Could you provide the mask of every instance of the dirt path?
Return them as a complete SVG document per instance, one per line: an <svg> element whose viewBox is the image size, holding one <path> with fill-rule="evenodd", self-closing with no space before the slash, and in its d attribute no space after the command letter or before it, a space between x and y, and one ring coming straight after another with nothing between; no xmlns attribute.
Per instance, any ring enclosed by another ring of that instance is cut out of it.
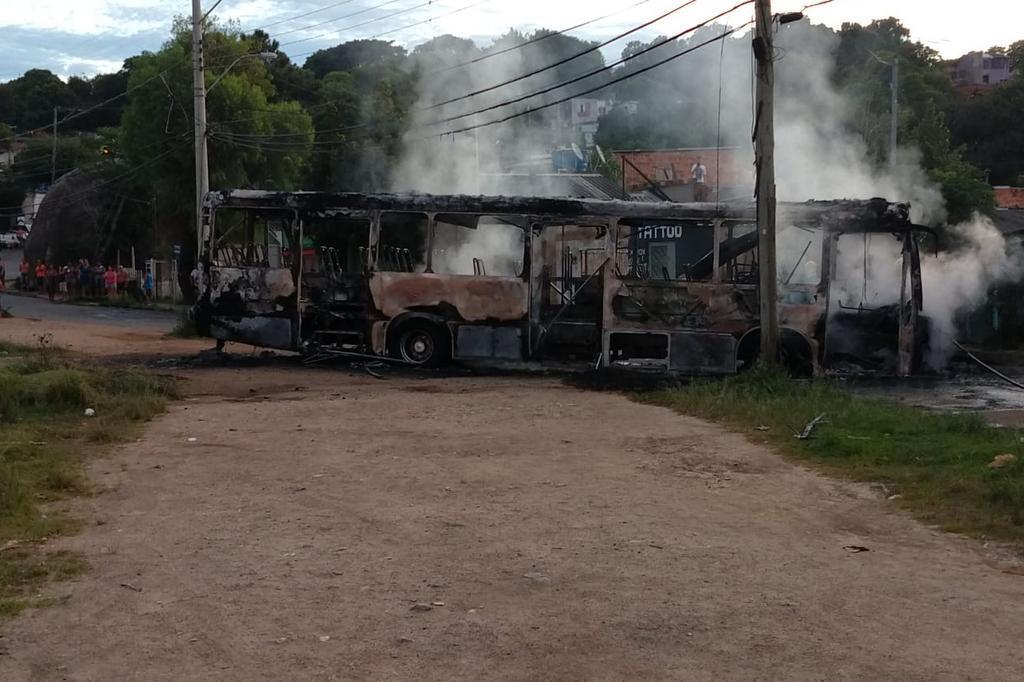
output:
<svg viewBox="0 0 1024 682"><path fill-rule="evenodd" d="M930 530L887 508L885 500L864 487L827 479L801 469L717 427L607 393L581 392L550 380L373 378L340 372L271 368L186 373L192 396L153 424L143 439L90 466L101 493L76 503L79 513L100 523L56 544L84 552L94 569L77 581L52 586L53 595L70 595L63 606L31 611L3 627L0 680L579 679L1019 679L1024 623L1024 577L982 553L976 543ZM844 545L864 545L872 551L850 554Z"/></svg>

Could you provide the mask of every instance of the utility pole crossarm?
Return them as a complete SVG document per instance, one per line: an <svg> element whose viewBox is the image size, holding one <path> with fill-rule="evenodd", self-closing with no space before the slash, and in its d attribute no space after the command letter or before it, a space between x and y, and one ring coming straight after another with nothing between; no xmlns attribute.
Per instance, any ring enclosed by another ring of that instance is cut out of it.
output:
<svg viewBox="0 0 1024 682"><path fill-rule="evenodd" d="M776 220L776 194L774 160L774 104L773 100L774 76L773 18L770 0L756 0L756 23L753 50L757 62L755 150L758 252L760 333L760 360L774 364L778 359L779 337L777 305Z"/></svg>

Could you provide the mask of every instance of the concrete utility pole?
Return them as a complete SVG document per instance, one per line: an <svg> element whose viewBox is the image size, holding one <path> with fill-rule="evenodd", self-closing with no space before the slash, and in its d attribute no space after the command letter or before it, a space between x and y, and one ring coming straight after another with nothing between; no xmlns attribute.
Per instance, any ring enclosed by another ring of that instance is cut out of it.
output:
<svg viewBox="0 0 1024 682"><path fill-rule="evenodd" d="M207 146L206 96L203 46L203 24L204 16L201 9L201 0L192 0L193 38L194 119L194 127L196 202L196 228L197 232L196 253L197 263L202 243L202 206L203 198L209 189L209 171Z"/></svg>
<svg viewBox="0 0 1024 682"><path fill-rule="evenodd" d="M755 0L756 24L753 48L757 64L756 96L755 163L757 178L756 186L759 276L760 326L760 359L765 362L777 362L779 335L777 308L776 217L776 193L774 163L774 118L773 114L774 64L773 34L774 24L770 0Z"/></svg>
<svg viewBox="0 0 1024 682"><path fill-rule="evenodd" d="M55 184L56 176L57 148L57 136L58 114L58 108L54 105L53 110L52 146L51 161L51 187Z"/></svg>

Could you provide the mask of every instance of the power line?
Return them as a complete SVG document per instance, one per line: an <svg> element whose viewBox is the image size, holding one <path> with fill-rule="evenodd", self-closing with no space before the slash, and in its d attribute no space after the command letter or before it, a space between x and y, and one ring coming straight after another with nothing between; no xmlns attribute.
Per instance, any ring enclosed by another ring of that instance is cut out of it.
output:
<svg viewBox="0 0 1024 682"><path fill-rule="evenodd" d="M696 31L746 5L751 4L754 0L744 0L735 6L678 33L673 36L655 42L643 49L608 65L573 78L523 95L518 97L470 112L441 119L438 123L446 123L502 108L576 83L617 67ZM588 94L618 82L625 79L620 78L596 87L582 94ZM635 74L645 73L650 68L637 70ZM694 50L684 50L681 54L685 54ZM734 30L723 34L723 37L732 33Z"/></svg>
<svg viewBox="0 0 1024 682"><path fill-rule="evenodd" d="M70 200L88 194L133 174L149 166L167 156L179 148L174 146L114 177L97 184L92 184L87 188L58 199L57 207L62 207ZM193 134L189 131L169 139L163 139L139 148L144 149L169 141L175 142ZM87 171L106 161L101 161L90 167L80 167L76 169ZM11 209L21 209L20 205L16 206L0 207L0 211Z"/></svg>
<svg viewBox="0 0 1024 682"><path fill-rule="evenodd" d="M497 119L479 124L442 132L441 135L452 135L477 129L501 123L548 108L597 91L647 72L714 42L724 39L728 36L751 25L754 22L748 22L722 34L638 70L589 89L551 102L540 105Z"/></svg>
<svg viewBox="0 0 1024 682"><path fill-rule="evenodd" d="M571 85L608 71L644 54L690 34L745 5L751 4L754 0L745 0L732 7L674 36L653 43L646 48L601 68L571 79L468 113L441 119L414 126L408 130L419 130L485 113ZM650 66L600 84L591 88L494 121L439 133L443 135L453 134L505 122L525 115L540 111L582 95L589 94L642 74L717 40L722 40L740 30L750 26L753 22L748 22L717 37L694 46L659 61ZM284 133L265 135L227 133L220 136L222 141L248 141L252 143L273 138L296 137L307 133ZM363 123L342 128L330 128L315 131L316 135L334 132L347 132L371 127L373 123ZM280 151L289 143L284 141L271 141L270 144L278 145ZM300 146L294 145L290 147L292 151L300 151Z"/></svg>
<svg viewBox="0 0 1024 682"><path fill-rule="evenodd" d="M695 3L698 0L688 0L666 12L631 29L586 49L580 51L568 57L514 78L446 100L437 103L425 108L433 109L494 90L531 77L565 64L581 57L599 50L625 37L650 26Z"/></svg>
<svg viewBox="0 0 1024 682"><path fill-rule="evenodd" d="M341 1L318 9L292 16L249 29L245 32L252 32L256 30L265 30L270 27L297 20L338 7L349 4L355 0L341 0Z"/></svg>
<svg viewBox="0 0 1024 682"><path fill-rule="evenodd" d="M296 44L330 36L334 36L339 33L361 27L408 13L433 4L435 0L427 0L416 5L383 15L358 23L338 28L332 31L285 42L279 43L280 47ZM390 0L379 6L390 5L398 0ZM285 33L291 33L296 30L292 30ZM370 9L376 9L380 6L372 8ZM359 12L355 14L360 14L364 12Z"/></svg>
<svg viewBox="0 0 1024 682"><path fill-rule="evenodd" d="M466 118L509 106L562 88L611 70L698 30L746 5L751 4L754 0L743 0L736 5L674 35L654 42L647 47L608 65L601 67L567 80L476 110L439 119L413 127L412 129L426 128ZM602 89L634 75L638 75L651 69L645 68L621 78L597 86L585 92L572 96L575 97ZM233 134L234 137L246 137L263 139L301 136L297 133L283 133L279 134L259 135ZM356 129L370 127L370 122L341 128L319 130L318 133L337 132L347 132ZM448 101L449 103L468 98L473 95L468 95ZM417 109L414 111L424 111L436 108L432 106ZM722 38L735 32L738 28L723 34ZM694 50L690 49L678 54L686 54ZM744 28L752 22L748 22L740 28ZM546 105L538 108L543 109L551 105Z"/></svg>
<svg viewBox="0 0 1024 682"><path fill-rule="evenodd" d="M276 39L282 36L297 32L310 30L328 24L345 19L371 12L393 4L401 0L386 0L385 2L366 8L330 19L321 22L300 27L294 28L276 33L272 37ZM432 4L432 0L422 4ZM418 7L423 5L416 5Z"/></svg>
<svg viewBox="0 0 1024 682"><path fill-rule="evenodd" d="M435 21L435 20L463 12L494 0L478 0L478 1L428 18L405 26L376 34L371 38L377 38L384 35L388 35L397 32ZM315 50L310 52L291 55L292 58L306 56L319 52L321 50ZM360 25L347 27L338 31L346 30L372 22L366 22ZM308 40L333 34L324 34L320 36L316 36L303 40ZM281 45L292 44L300 41L292 41ZM386 16L380 19L389 18Z"/></svg>
<svg viewBox="0 0 1024 682"><path fill-rule="evenodd" d="M425 75L433 75L472 65L500 55L514 51L549 38L565 34L578 29L598 22L626 11L632 11L652 0L642 0L633 5L574 25L560 30L550 32L537 36L525 41L503 49L480 56L462 63L449 66L426 73Z"/></svg>

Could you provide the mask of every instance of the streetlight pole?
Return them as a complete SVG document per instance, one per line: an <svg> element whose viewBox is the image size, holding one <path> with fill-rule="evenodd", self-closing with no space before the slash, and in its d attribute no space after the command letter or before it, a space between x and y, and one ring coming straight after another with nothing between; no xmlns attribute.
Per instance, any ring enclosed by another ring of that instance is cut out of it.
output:
<svg viewBox="0 0 1024 682"><path fill-rule="evenodd" d="M209 170L207 146L206 95L203 49L203 16L201 8L201 0L192 0L193 42L194 127L196 209L196 260L197 264L201 249L203 237L202 220L202 201L209 188Z"/></svg>

